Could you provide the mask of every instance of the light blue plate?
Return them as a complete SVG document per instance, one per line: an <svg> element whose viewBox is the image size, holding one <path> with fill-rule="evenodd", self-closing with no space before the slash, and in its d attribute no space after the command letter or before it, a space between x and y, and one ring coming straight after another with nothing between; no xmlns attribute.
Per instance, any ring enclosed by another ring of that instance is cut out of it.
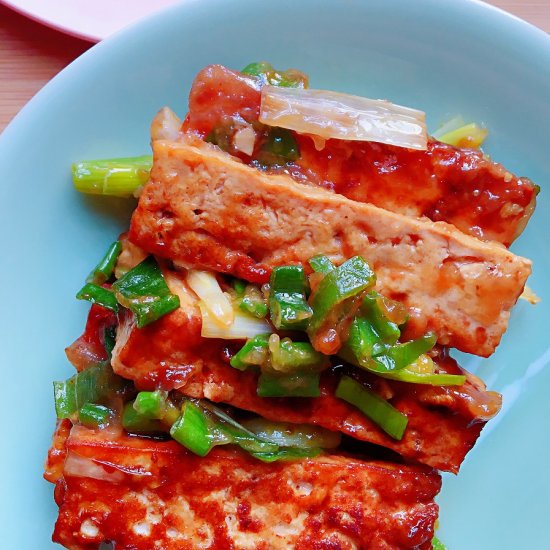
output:
<svg viewBox="0 0 550 550"><path fill-rule="evenodd" d="M67 378L72 372L62 349L82 332L87 306L73 298L90 268L109 242L126 226L129 210L124 201L86 199L73 191L69 177L69 163L79 159L140 154L148 150L148 126L156 110L168 104L183 116L191 80L202 66L216 62L240 69L251 60L269 59L276 67L298 67L311 75L312 86L395 100L427 111L431 129L454 114L485 123L490 130L487 151L514 172L531 178L542 186L537 213L513 250L534 260L534 273L529 284L543 300L536 308L522 302L514 309L509 330L497 353L489 361L465 356L462 363L504 394L504 410L487 428L457 477L446 476L441 497L441 538L452 550L550 548L550 406L550 282L550 142L550 37L525 23L484 4L471 1L414 0L330 1L318 0L196 0L183 3L96 46L52 81L21 113L0 138L0 188L2 269L0 275L0 359L3 370L3 388L0 399L3 429L0 462L2 481L2 549L47 549L56 514L51 486L41 479L42 466L54 424L51 380Z"/></svg>

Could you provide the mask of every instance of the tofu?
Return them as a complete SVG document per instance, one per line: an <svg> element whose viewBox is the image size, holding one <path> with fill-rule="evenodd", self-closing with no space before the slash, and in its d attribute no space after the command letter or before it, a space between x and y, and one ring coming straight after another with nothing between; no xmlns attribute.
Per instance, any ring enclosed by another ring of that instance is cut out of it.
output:
<svg viewBox="0 0 550 550"><path fill-rule="evenodd" d="M439 507L433 500L441 485L440 475L429 468L358 459L329 453L314 458L291 462L263 463L237 448L217 447L204 458L194 455L173 441L163 442L74 426L68 436L67 423L62 423L55 438L57 447L64 439L66 456L62 473L49 479L56 484L56 501L60 509L52 540L70 549L91 549L108 540L119 550L261 549L265 550L326 548L367 549L430 548ZM58 471L58 465L47 464L47 470ZM59 462L58 453L52 460Z"/></svg>
<svg viewBox="0 0 550 550"><path fill-rule="evenodd" d="M273 421L316 424L334 431L339 431L358 440L382 446L398 453L408 460L425 464L444 471L457 472L466 455L473 446L486 422L500 410L501 399L498 393L487 391L480 381L472 377L461 387L435 387L394 382L353 369L355 373L363 376L364 382L408 416L408 426L401 441L394 440L353 406L335 397L334 392L339 376L330 372L324 374L322 380L322 395L317 398L262 398L257 395L257 373L238 371L229 365L226 350L228 341L200 338L200 315L189 301L183 306L148 326L138 330L130 316L123 320L117 335L117 345L113 351L112 364L116 373L135 382L139 389L153 390L158 387L168 390L176 389L188 397L204 398L256 413ZM464 373L453 360L443 353L436 361L441 372L456 374ZM239 348L240 342L232 345L235 351Z"/></svg>
<svg viewBox="0 0 550 550"><path fill-rule="evenodd" d="M377 272L377 289L387 296L404 302L411 311L410 337L435 330L439 343L481 356L493 354L507 326L510 310L521 293L531 270L531 261L515 255L497 243L488 243L464 234L449 224L405 216L365 203L360 203L322 189L298 184L287 176L267 175L206 144L196 146L183 142L155 141L154 146L154 163L150 181L145 187L131 221L130 240L148 252L188 265L204 267L260 283L266 282L273 267L285 264L307 264L307 260L317 254L326 254L337 264L355 255L363 256Z"/></svg>

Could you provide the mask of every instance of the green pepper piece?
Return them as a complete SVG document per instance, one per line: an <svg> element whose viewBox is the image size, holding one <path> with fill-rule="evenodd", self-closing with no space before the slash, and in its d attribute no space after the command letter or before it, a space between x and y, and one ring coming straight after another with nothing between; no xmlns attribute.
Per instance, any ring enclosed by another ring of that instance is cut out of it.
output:
<svg viewBox="0 0 550 550"><path fill-rule="evenodd" d="M429 333L420 338L409 342L389 346L381 346L379 351L373 350L374 364L371 368L374 372L384 372L401 370L411 364L423 354L432 349L438 339L434 333Z"/></svg>
<svg viewBox="0 0 550 550"><path fill-rule="evenodd" d="M328 328L335 328L330 325L339 319L339 314L346 304L347 300L356 296L374 284L376 279L374 273L368 264L361 257L357 256L350 259L337 268L327 273L310 299L313 311L307 331L313 346L319 350L318 335Z"/></svg>
<svg viewBox="0 0 550 550"><path fill-rule="evenodd" d="M238 305L240 310L256 318L265 318L268 312L268 306L264 297L260 289L255 285L247 285L242 293L242 297Z"/></svg>
<svg viewBox="0 0 550 550"><path fill-rule="evenodd" d="M206 456L212 447L212 443L209 437L209 432L207 418L202 410L191 401L186 401L182 408L182 413L179 419L175 422L170 430L171 436L182 445L194 453L200 456Z"/></svg>
<svg viewBox="0 0 550 550"><path fill-rule="evenodd" d="M320 254L311 258L308 262L310 266L314 272L319 273L326 274L336 269L334 265L327 256Z"/></svg>
<svg viewBox="0 0 550 550"><path fill-rule="evenodd" d="M353 379L347 376L343 376L340 381L335 392L337 397L346 401L356 407L376 424L385 432L393 438L401 441L408 422L408 417L395 408L388 402L372 391L364 387Z"/></svg>
<svg viewBox="0 0 550 550"><path fill-rule="evenodd" d="M103 428L108 424L112 414L112 410L105 406L92 403L86 403L80 408L79 415L79 419L80 423L89 428Z"/></svg>
<svg viewBox="0 0 550 550"><path fill-rule="evenodd" d="M138 329L155 321L164 315L178 308L180 304L178 296L171 293L165 281L159 266L153 257L149 256L113 284L112 288L119 303L132 310L136 317Z"/></svg>
<svg viewBox="0 0 550 550"><path fill-rule="evenodd" d="M110 279L113 273L118 258L122 250L122 246L120 241L114 241L109 247L104 256L88 276L85 283L91 283L97 285L102 285Z"/></svg>
<svg viewBox="0 0 550 550"><path fill-rule="evenodd" d="M320 391L319 387L320 373L298 373L282 375L276 375L264 372L260 374L257 387L257 394L261 397L316 397L320 396Z"/></svg>
<svg viewBox="0 0 550 550"><path fill-rule="evenodd" d="M163 420L165 424L169 427L176 421L180 414L178 409L168 398L167 392L160 390L156 390L152 392L148 391L139 392L135 399L133 406L137 413L149 419L154 419Z"/></svg>
<svg viewBox="0 0 550 550"><path fill-rule="evenodd" d="M278 373L292 374L296 373L311 372L319 372L328 368L330 363L328 357L321 353L316 351L309 342L292 342L289 338L285 338L277 342L278 336L274 342L270 340L269 344L270 358L270 368Z"/></svg>
<svg viewBox="0 0 550 550"><path fill-rule="evenodd" d="M76 298L80 300L86 300L92 303L95 303L114 312L118 312L118 303L116 298L112 291L92 283L86 283L76 295Z"/></svg>
<svg viewBox="0 0 550 550"><path fill-rule="evenodd" d="M399 327L388 319L386 317L380 308L378 302L380 296L375 290L367 294L364 299L362 304L361 311L369 322L375 332L384 343L391 344L395 344L398 340L401 334Z"/></svg>
<svg viewBox="0 0 550 550"><path fill-rule="evenodd" d="M250 367L258 367L267 362L269 334L261 334L249 339L241 349L231 358L230 363L232 367L243 371Z"/></svg>
<svg viewBox="0 0 550 550"><path fill-rule="evenodd" d="M277 329L300 330L305 330L312 315L312 310L306 300L307 294L309 290L309 285L302 266L297 266L294 265L277 267L272 270L270 281L270 294L269 299L270 317L272 322Z"/></svg>

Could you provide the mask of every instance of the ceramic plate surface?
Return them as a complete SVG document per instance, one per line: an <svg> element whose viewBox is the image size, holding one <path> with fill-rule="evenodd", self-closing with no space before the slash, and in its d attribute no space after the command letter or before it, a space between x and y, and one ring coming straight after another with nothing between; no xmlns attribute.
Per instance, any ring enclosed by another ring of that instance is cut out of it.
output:
<svg viewBox="0 0 550 550"><path fill-rule="evenodd" d="M13 9L39 22L71 35L96 43L126 26L164 7L174 4L183 0L43 0L0 0Z"/></svg>
<svg viewBox="0 0 550 550"><path fill-rule="evenodd" d="M445 476L442 494L440 538L453 550L550 548L550 531L547 518L550 507L550 412L548 395L550 388L550 244L550 166L548 122L550 118L550 36L485 4L464 0L338 0L263 0L196 0L175 6L97 45L47 85L0 136L0 191L2 268L0 272L0 363L3 368L1 482L2 549L47 549L56 515L52 486L42 480L42 467L55 421L51 380L68 378L73 372L62 350L82 332L88 305L73 298L91 267L111 241L126 227L131 207L123 200L86 199L71 188L69 164L78 159L128 156L148 152L150 119L161 106L169 105L181 115L185 114L189 87L196 72L211 62L241 68L252 60L269 60L277 67L297 67L310 74L312 86L388 99L425 110L432 129L455 114L485 123L491 132L485 150L515 173L529 177L541 185L537 212L512 250L534 260L534 271L528 285L543 299L535 308L522 300L512 312L509 329L496 353L490 359L462 356L461 363L505 396L502 413L488 425L457 476Z"/></svg>

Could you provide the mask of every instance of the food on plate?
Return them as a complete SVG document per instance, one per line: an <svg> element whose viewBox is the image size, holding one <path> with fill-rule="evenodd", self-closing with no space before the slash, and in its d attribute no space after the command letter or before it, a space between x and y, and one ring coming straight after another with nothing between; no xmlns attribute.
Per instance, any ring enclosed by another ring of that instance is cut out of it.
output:
<svg viewBox="0 0 550 550"><path fill-rule="evenodd" d="M524 290L532 263L505 248L520 234L534 209L537 187L525 178L517 178L479 151L440 142L427 134L424 113L389 102L309 89L307 76L297 70L277 71L267 63L254 63L239 72L215 65L200 71L191 89L188 115L183 122L165 107L151 123L153 156L82 162L73 165L74 185L83 192L140 197L128 231L112 244L76 296L92 303L83 334L65 352L78 373L53 385L58 423L46 465L45 478L54 484L59 513L53 538L68 548L93 548L110 541L118 548L429 548L441 545L433 535L439 509L434 501L441 484L438 470L456 473L487 422L498 413L502 399L450 357L451 347L486 357L495 351L506 328L511 309ZM473 124L445 129L444 138L450 143L480 145L487 131Z"/></svg>

